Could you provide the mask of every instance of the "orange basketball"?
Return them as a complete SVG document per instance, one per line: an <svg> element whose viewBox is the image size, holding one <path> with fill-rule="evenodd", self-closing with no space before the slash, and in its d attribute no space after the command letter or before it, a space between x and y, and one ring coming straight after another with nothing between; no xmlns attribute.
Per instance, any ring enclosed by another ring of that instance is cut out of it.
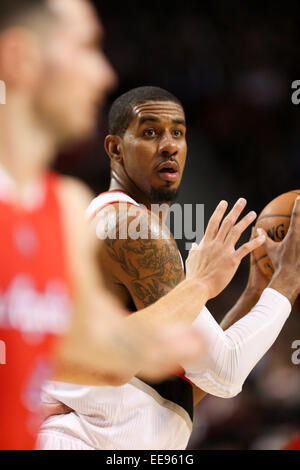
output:
<svg viewBox="0 0 300 470"><path fill-rule="evenodd" d="M266 231L269 237L278 242L284 239L289 227L291 215L295 200L300 194L300 190L293 190L279 196L270 202L263 210L259 216L256 223L256 227L261 227ZM273 276L274 270L272 263L263 246L254 251L254 256L260 269L269 280Z"/></svg>

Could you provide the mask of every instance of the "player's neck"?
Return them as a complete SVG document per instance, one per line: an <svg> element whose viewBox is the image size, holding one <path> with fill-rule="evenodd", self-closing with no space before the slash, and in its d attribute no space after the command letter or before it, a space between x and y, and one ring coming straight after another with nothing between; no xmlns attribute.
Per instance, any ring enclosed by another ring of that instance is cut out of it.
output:
<svg viewBox="0 0 300 470"><path fill-rule="evenodd" d="M20 97L11 95L7 103L0 106L0 163L10 175L20 189L34 181L40 177L50 163L55 152L55 147L53 139L45 132L31 114L24 100Z"/></svg>
<svg viewBox="0 0 300 470"><path fill-rule="evenodd" d="M119 190L124 192L133 198L136 202L145 206L150 210L153 210L153 205L155 205L155 209L158 209L158 206L160 206L158 211L155 210L161 222L165 223L167 216L169 208L169 203L161 203L157 202L155 203L146 195L128 178L120 178L118 174L117 174L112 171L110 186L108 190L113 191Z"/></svg>
<svg viewBox="0 0 300 470"><path fill-rule="evenodd" d="M133 198L136 202L145 206L151 211L151 201L144 192L143 193L127 175L123 174L122 175L118 172L112 170L111 174L110 191L115 190L119 190L124 192Z"/></svg>

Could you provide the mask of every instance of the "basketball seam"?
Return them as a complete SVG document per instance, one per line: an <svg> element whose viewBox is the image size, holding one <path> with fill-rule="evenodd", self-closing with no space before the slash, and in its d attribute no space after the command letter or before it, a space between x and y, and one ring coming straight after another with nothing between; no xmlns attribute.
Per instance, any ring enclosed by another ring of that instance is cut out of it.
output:
<svg viewBox="0 0 300 470"><path fill-rule="evenodd" d="M256 260L257 263L261 261L263 258L268 257L268 256L269 255L265 254L261 256L257 259Z"/></svg>
<svg viewBox="0 0 300 470"><path fill-rule="evenodd" d="M269 215L265 215L259 218L257 221L258 222L263 219L265 218L280 217L291 218L291 216L290 215L280 214L273 214Z"/></svg>

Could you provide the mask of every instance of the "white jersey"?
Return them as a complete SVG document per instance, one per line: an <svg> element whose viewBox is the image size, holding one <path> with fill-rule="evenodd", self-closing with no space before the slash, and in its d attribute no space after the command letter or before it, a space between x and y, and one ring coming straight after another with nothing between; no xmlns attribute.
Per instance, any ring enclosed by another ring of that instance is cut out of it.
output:
<svg viewBox="0 0 300 470"><path fill-rule="evenodd" d="M51 381L45 384L42 400L50 403L62 402L74 410L71 414L53 416L44 422L38 439L38 449L78 449L123 450L146 449L157 450L181 450L186 448L192 429L193 398L191 384L183 378L177 377L156 385L150 385L135 377L128 383L122 386L115 387L109 386L83 386ZM138 205L135 201L126 194L119 191L110 191L102 194L92 201L86 213L91 220L99 211L109 204L120 202Z"/></svg>

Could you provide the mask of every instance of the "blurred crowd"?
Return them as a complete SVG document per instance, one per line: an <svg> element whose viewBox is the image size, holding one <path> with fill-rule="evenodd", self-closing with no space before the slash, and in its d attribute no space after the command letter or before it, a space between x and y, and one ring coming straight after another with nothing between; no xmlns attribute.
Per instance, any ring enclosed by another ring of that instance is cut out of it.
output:
<svg viewBox="0 0 300 470"><path fill-rule="evenodd" d="M119 75L119 86L107 105L118 95L136 86L155 85L168 89L181 99L187 113L189 150L187 164L179 199L180 203L204 203L206 221L220 199L226 199L231 203L241 196L246 197L250 208L260 212L266 203L283 192L300 188L300 106L292 105L292 81L300 79L298 18L300 13L300 3L295 0L284 2L264 2L228 0L145 1L132 0L131 2L97 2L106 33L105 48L108 56ZM292 342L300 338L299 302L294 308L291 317L273 348L256 367L247 381L242 394L230 401L206 396L196 409L194 430L190 443L190 449L280 449L293 433L300 429L300 365L292 365ZM107 127L107 110L99 119L99 130L92 140L60 156L57 167L60 171L80 177L88 183L96 193L107 190L109 182L109 161L103 149L103 142ZM219 321L236 301L246 284L248 267L245 260L230 286L208 306ZM183 241L179 243L183 258L187 256Z"/></svg>

